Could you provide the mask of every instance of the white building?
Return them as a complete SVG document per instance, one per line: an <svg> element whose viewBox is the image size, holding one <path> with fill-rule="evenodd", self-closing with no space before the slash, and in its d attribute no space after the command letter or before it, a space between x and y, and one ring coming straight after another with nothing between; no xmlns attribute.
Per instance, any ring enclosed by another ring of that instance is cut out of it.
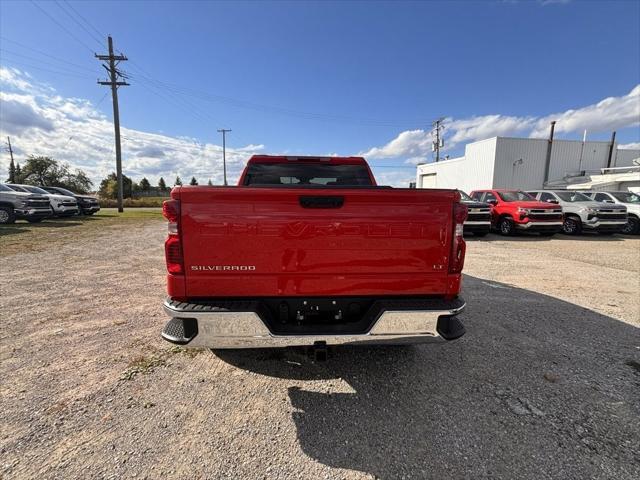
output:
<svg viewBox="0 0 640 480"><path fill-rule="evenodd" d="M553 140L551 147L547 180L545 176L549 143L548 139L494 137L466 145L464 157L433 163L417 165L416 188L457 188L467 192L478 189L497 188L536 189L547 187L560 188L584 188L604 190L640 190L640 150L619 149L608 141L591 141Z"/></svg>

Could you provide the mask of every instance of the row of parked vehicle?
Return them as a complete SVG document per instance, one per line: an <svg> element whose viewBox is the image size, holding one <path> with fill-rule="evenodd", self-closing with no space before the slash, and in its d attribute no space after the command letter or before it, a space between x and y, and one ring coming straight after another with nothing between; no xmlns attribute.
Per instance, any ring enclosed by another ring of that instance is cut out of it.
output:
<svg viewBox="0 0 640 480"><path fill-rule="evenodd" d="M571 235L579 234L584 231L590 231L605 235L610 235L615 233L634 234L640 233L640 195L631 192L613 191L536 190L532 191L489 189L473 191L470 195L462 192L463 200L469 210L467 220L464 225L464 232L483 236L494 230L503 235L512 235L519 231L536 232L543 236L550 236L560 232Z"/></svg>
<svg viewBox="0 0 640 480"><path fill-rule="evenodd" d="M77 215L91 215L100 210L99 201L94 197L75 193L60 187L23 185L19 184L0 184L0 224L7 224L14 223L16 219L23 219L33 223L37 223L51 216L62 217Z"/></svg>

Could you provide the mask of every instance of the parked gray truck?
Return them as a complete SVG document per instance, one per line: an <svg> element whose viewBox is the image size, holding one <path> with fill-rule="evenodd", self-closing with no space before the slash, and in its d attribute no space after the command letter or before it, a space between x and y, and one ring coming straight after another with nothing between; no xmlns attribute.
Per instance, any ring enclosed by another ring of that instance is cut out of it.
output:
<svg viewBox="0 0 640 480"><path fill-rule="evenodd" d="M16 219L23 219L33 223L39 222L51 215L50 202L49 198L43 195L15 191L3 184L0 184L0 224L9 224L14 223Z"/></svg>
<svg viewBox="0 0 640 480"><path fill-rule="evenodd" d="M597 232L601 234L612 234L621 232L627 222L627 208L622 205L609 204L596 201L577 191L571 190L539 190L527 192L539 201L548 203L559 204L562 208L564 213L563 226L563 233L570 235L580 234L583 230Z"/></svg>

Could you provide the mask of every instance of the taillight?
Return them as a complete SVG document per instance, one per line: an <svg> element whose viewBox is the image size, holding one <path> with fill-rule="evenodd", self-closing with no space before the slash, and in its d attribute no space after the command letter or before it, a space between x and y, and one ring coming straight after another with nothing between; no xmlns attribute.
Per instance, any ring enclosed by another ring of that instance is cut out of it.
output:
<svg viewBox="0 0 640 480"><path fill-rule="evenodd" d="M463 268L466 248L466 244L463 237L464 223L467 217L468 210L467 206L456 201L453 205L453 230L451 252L451 256L449 264L449 273L460 273Z"/></svg>
<svg viewBox="0 0 640 480"><path fill-rule="evenodd" d="M172 199L163 202L163 215L168 221L168 237L165 243L165 254L167 269L170 274L184 274L184 266L180 234L180 204L179 200Z"/></svg>
<svg viewBox="0 0 640 480"><path fill-rule="evenodd" d="M170 274L183 274L184 272L181 242L179 236L175 235L170 235L165 242L165 253L167 269Z"/></svg>

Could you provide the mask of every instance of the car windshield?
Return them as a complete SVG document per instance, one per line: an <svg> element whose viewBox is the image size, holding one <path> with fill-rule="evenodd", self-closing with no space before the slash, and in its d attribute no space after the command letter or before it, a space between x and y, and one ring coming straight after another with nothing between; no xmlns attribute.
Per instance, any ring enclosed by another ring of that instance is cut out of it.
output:
<svg viewBox="0 0 640 480"><path fill-rule="evenodd" d="M21 188L23 188L29 191L30 192L35 193L48 195L50 193L38 187L32 186L25 186Z"/></svg>
<svg viewBox="0 0 640 480"><path fill-rule="evenodd" d="M636 194L632 192L614 192L616 193L611 193L616 199L623 203L640 203L640 195Z"/></svg>
<svg viewBox="0 0 640 480"><path fill-rule="evenodd" d="M6 186L10 187L9 188L15 191L29 193L26 189L23 188L16 185L13 185L11 184Z"/></svg>
<svg viewBox="0 0 640 480"><path fill-rule="evenodd" d="M527 193L523 191L507 191L503 192L498 192L498 194L502 200L506 202L525 201L537 201L534 197Z"/></svg>
<svg viewBox="0 0 640 480"><path fill-rule="evenodd" d="M459 191L460 195L461 195L461 199L464 201L473 201L473 199L468 195L464 192L463 191Z"/></svg>
<svg viewBox="0 0 640 480"><path fill-rule="evenodd" d="M0 191L10 192L13 191L12 189L3 184L0 184Z"/></svg>
<svg viewBox="0 0 640 480"><path fill-rule="evenodd" d="M74 196L76 195L72 192L66 189L59 187L55 187L57 191L56 193L60 192L59 193L61 194L70 196Z"/></svg>
<svg viewBox="0 0 640 480"><path fill-rule="evenodd" d="M556 192L554 193L564 201L569 202L587 202L594 201L582 193L576 192L562 191L564 192Z"/></svg>

